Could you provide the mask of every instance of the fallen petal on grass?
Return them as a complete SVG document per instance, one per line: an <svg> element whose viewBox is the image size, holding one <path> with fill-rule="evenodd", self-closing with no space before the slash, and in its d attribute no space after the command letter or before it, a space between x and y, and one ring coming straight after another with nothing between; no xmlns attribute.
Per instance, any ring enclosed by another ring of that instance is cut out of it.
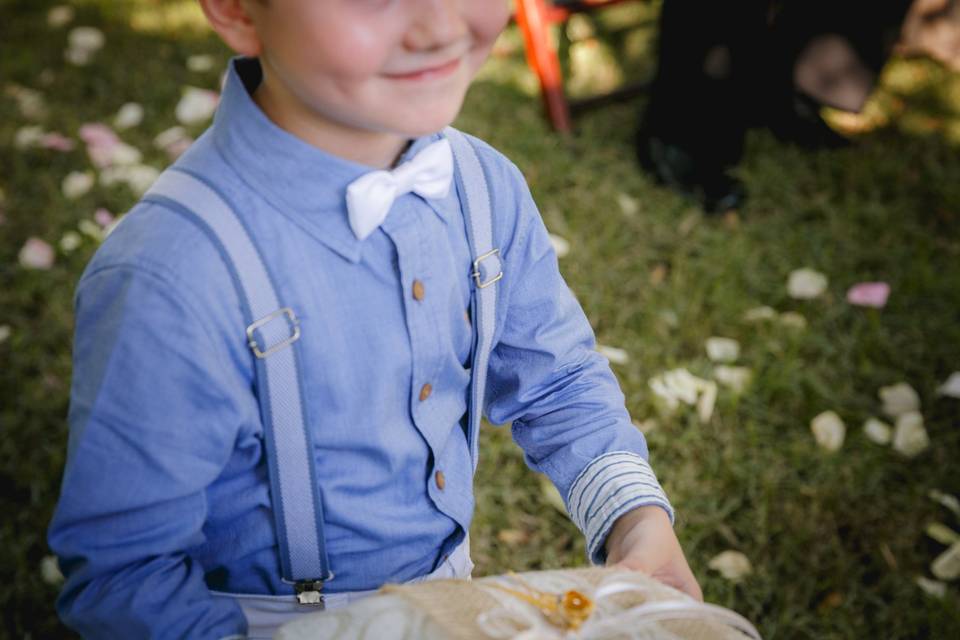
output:
<svg viewBox="0 0 960 640"><path fill-rule="evenodd" d="M142 196L159 176L159 171L151 166L139 164L109 167L100 173L100 184L107 187L125 183L136 196Z"/></svg>
<svg viewBox="0 0 960 640"><path fill-rule="evenodd" d="M751 574L753 570L750 561L743 553L731 550L727 550L712 558L708 563L708 567L720 573L722 577L730 581L735 582L739 581Z"/></svg>
<svg viewBox="0 0 960 640"><path fill-rule="evenodd" d="M916 576L914 580L915 584L922 590L929 595L941 599L945 597L947 587L946 583L939 581L930 579L923 576Z"/></svg>
<svg viewBox="0 0 960 640"><path fill-rule="evenodd" d="M920 407L920 398L916 391L906 382L903 382L892 385L879 388L878 395L883 405L882 409L885 414L895 418L905 413L918 411Z"/></svg>
<svg viewBox="0 0 960 640"><path fill-rule="evenodd" d="M552 246L558 258L562 258L568 255L570 250L570 245L568 241L561 236L550 233L549 238Z"/></svg>
<svg viewBox="0 0 960 640"><path fill-rule="evenodd" d="M951 398L960 399L960 371L952 373L948 378L937 390L937 394Z"/></svg>
<svg viewBox="0 0 960 640"><path fill-rule="evenodd" d="M55 586L59 585L64 581L64 577L61 571L56 556L49 555L42 558L40 567L42 580L47 584Z"/></svg>
<svg viewBox="0 0 960 640"><path fill-rule="evenodd" d="M925 532L928 536L940 543L948 546L960 542L960 534L953 530L945 524L938 522L932 522L927 525Z"/></svg>
<svg viewBox="0 0 960 640"><path fill-rule="evenodd" d="M951 495L937 489L933 489L928 492L928 497L942 505L960 518L960 499L953 495Z"/></svg>
<svg viewBox="0 0 960 640"><path fill-rule="evenodd" d="M740 367L721 365L714 368L713 376L721 384L730 389L736 394L742 393L749 385L752 381L753 377L753 371L746 367Z"/></svg>
<svg viewBox="0 0 960 640"><path fill-rule="evenodd" d="M53 266L55 259L55 253L53 248L44 240L34 237L29 237L21 249L18 256L19 264L23 267L28 269L47 270Z"/></svg>
<svg viewBox="0 0 960 640"><path fill-rule="evenodd" d="M192 87L185 87L183 95L175 110L176 120L185 125L193 125L202 123L210 119L216 109L220 96L214 91Z"/></svg>
<svg viewBox="0 0 960 640"><path fill-rule="evenodd" d="M892 445L895 450L908 457L914 457L924 451L930 444L929 438L925 429L922 415L918 412L913 411L900 415L897 419L893 437Z"/></svg>
<svg viewBox="0 0 960 640"><path fill-rule="evenodd" d="M124 130L139 126L142 122L144 117L144 108L138 103L134 102L130 102L123 105L116 114L113 120L114 127L119 130Z"/></svg>
<svg viewBox="0 0 960 640"><path fill-rule="evenodd" d="M728 338L714 336L707 339L705 345L706 351L709 359L714 362L720 362L725 363L734 362L739 357L740 349L740 345L736 340Z"/></svg>
<svg viewBox="0 0 960 640"><path fill-rule="evenodd" d="M803 268L791 272L788 279L787 288L789 296L796 299L813 299L819 297L826 290L828 283L828 278L823 274L810 268Z"/></svg>
<svg viewBox="0 0 960 640"><path fill-rule="evenodd" d="M96 223L101 227L105 228L111 226L115 221L115 217L108 209L101 207L96 209L93 218Z"/></svg>
<svg viewBox="0 0 960 640"><path fill-rule="evenodd" d="M810 426L817 444L824 449L834 452L842 448L845 437L846 428L841 418L834 411L825 411L815 417L811 422Z"/></svg>
<svg viewBox="0 0 960 640"><path fill-rule="evenodd" d="M0 343L2 343L9 339L12 332L11 327L8 325L4 324L0 326Z"/></svg>
<svg viewBox="0 0 960 640"><path fill-rule="evenodd" d="M871 417L865 421L863 427L864 433L868 439L877 444L886 445L891 442L893 429L890 425L876 418Z"/></svg>
<svg viewBox="0 0 960 640"><path fill-rule="evenodd" d="M936 558L931 565L931 573L940 580L949 581L957 579L960 575L960 543L955 543Z"/></svg>
<svg viewBox="0 0 960 640"><path fill-rule="evenodd" d="M62 191L64 196L69 199L77 199L88 193L94 185L94 176L92 172L77 172L76 171L68 174L64 179L62 183Z"/></svg>
<svg viewBox="0 0 960 640"><path fill-rule="evenodd" d="M18 129L14 135L14 146L20 150L25 150L30 148L39 146L47 134L45 130L41 127L36 125L28 125Z"/></svg>
<svg viewBox="0 0 960 640"><path fill-rule="evenodd" d="M875 308L881 308L886 305L890 292L890 285L884 282L865 282L856 284L849 289L846 297L848 302L853 305Z"/></svg>

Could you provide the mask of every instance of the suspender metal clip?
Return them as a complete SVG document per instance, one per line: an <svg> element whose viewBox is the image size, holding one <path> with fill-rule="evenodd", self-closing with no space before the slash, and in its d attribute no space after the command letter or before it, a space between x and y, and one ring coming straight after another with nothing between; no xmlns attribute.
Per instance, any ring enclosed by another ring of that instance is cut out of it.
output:
<svg viewBox="0 0 960 640"><path fill-rule="evenodd" d="M323 581L319 580L301 580L294 583L295 592L298 603L304 605L324 606L324 598L322 594Z"/></svg>
<svg viewBox="0 0 960 640"><path fill-rule="evenodd" d="M473 264L474 270L471 274L475 281L478 288L482 289L500 280L503 276L502 265L499 259L499 249L494 249L476 258ZM490 277L487 269L481 270L481 263L487 259L495 256L498 272Z"/></svg>

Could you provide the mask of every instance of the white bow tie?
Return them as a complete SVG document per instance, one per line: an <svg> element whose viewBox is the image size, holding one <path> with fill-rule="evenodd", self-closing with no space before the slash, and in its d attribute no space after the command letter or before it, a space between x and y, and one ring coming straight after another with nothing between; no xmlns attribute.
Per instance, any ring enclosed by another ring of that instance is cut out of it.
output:
<svg viewBox="0 0 960 640"><path fill-rule="evenodd" d="M358 239L363 240L383 223L397 197L412 192L426 198L443 198L449 192L453 171L453 159L449 140L443 139L424 148L415 157L392 170L380 170L369 173L351 183L347 188L346 201L350 225Z"/></svg>

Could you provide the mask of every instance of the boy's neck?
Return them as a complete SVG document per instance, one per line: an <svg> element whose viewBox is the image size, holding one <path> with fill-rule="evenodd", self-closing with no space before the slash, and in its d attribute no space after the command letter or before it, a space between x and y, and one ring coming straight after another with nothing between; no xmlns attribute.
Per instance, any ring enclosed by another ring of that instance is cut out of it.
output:
<svg viewBox="0 0 960 640"><path fill-rule="evenodd" d="M260 108L276 125L311 145L344 159L379 169L393 167L410 143L409 139L395 134L358 129L319 119L314 114L306 112L296 101L283 99L283 95L271 90L265 78L253 93L253 99Z"/></svg>

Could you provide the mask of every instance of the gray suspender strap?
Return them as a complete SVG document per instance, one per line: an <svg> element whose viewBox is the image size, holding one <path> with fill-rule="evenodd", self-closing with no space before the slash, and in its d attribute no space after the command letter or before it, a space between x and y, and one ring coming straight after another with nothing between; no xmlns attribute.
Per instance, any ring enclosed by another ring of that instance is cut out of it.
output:
<svg viewBox="0 0 960 640"><path fill-rule="evenodd" d="M324 542L322 499L314 468L312 440L305 414L298 358L299 323L293 309L281 305L263 260L248 231L227 202L206 183L184 172L169 170L162 174L146 195L148 199L165 199L178 205L206 230L220 250L235 280L246 315L246 339L254 356L256 385L265 434L270 486L284 580L294 584L298 599L305 604L322 604L321 583L332 578Z"/></svg>
<svg viewBox="0 0 960 640"><path fill-rule="evenodd" d="M468 409L468 436L471 457L475 471L478 463L478 443L480 422L484 404L487 368L494 337L496 317L497 287L492 285L503 277L502 265L499 255L499 249L493 248L492 217L489 189L476 151L465 135L449 126L444 132L450 142L457 165L456 182L466 221L468 239L475 257L471 275L474 281L474 293L472 303L474 330L474 343L470 397Z"/></svg>

